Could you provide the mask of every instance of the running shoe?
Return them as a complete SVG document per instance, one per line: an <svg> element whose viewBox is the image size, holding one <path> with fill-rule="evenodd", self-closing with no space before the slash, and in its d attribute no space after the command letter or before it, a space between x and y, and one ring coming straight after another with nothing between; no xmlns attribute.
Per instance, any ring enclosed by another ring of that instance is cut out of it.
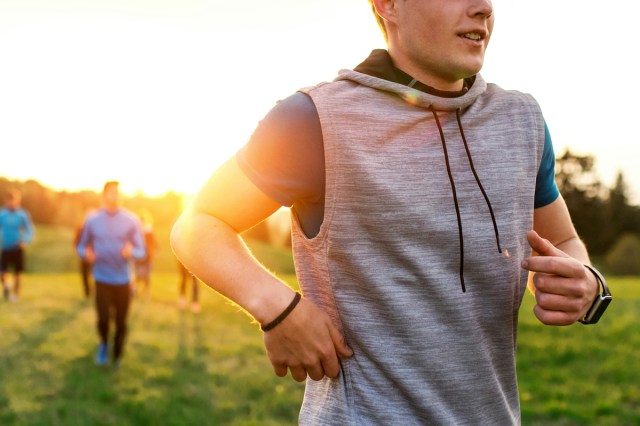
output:
<svg viewBox="0 0 640 426"><path fill-rule="evenodd" d="M187 306L187 301L185 297L181 295L178 301L178 307L181 309L185 309Z"/></svg>
<svg viewBox="0 0 640 426"><path fill-rule="evenodd" d="M108 361L108 349L107 344L103 343L102 342L99 346L96 356L95 360L96 364L102 366L107 365Z"/></svg>

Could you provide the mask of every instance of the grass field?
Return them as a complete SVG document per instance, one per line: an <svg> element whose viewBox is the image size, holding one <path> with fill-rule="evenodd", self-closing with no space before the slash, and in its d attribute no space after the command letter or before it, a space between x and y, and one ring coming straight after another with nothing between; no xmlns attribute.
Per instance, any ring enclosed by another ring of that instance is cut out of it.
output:
<svg viewBox="0 0 640 426"><path fill-rule="evenodd" d="M155 276L150 300L135 299L130 314L130 332L123 364L118 368L98 368L93 362L97 341L94 329L95 315L92 305L81 298L80 280L75 274L27 275L22 298L18 304L2 303L0 309L0 425L273 425L294 424L302 396L303 386L289 379L279 379L273 373L262 348L260 332L242 313L206 288L202 293L203 310L197 315L177 309L177 275L165 274Z"/></svg>
<svg viewBox="0 0 640 426"><path fill-rule="evenodd" d="M519 325L518 350L518 366L523 425L640 425L640 316L640 278L612 278L608 281L615 299L597 325L586 326L579 324L567 327L549 327L541 325L531 312L534 302L533 297L528 294L523 303Z"/></svg>
<svg viewBox="0 0 640 426"><path fill-rule="evenodd" d="M177 275L168 264L153 276L151 299L134 299L130 317L130 331L124 363L119 369L96 367L93 361L97 340L94 329L95 316L92 305L83 299L79 275L69 272L43 273L47 266L76 265L54 247L64 231L45 230L29 252L33 270L25 278L23 296L18 304L0 303L0 425L294 425L302 398L303 386L289 378L276 378L265 355L259 330L236 308L207 288L202 291L203 311L197 315L177 309ZM615 301L597 326L544 327L531 315L532 297L525 297L519 329L518 367L524 425L640 425L640 327L637 320L640 314L640 279L610 279ZM252 242L254 253L295 287L289 253ZM42 256L46 246L53 257Z"/></svg>

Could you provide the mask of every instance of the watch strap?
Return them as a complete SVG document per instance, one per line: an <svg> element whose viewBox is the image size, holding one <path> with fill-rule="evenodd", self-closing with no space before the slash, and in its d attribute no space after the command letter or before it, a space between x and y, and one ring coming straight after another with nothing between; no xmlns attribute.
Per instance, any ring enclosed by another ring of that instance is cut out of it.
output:
<svg viewBox="0 0 640 426"><path fill-rule="evenodd" d="M593 324L597 323L611 301L612 300L612 296L604 278L597 269L585 264L584 266L592 272L601 288L602 292L597 295L592 305L583 318L578 321L584 324Z"/></svg>

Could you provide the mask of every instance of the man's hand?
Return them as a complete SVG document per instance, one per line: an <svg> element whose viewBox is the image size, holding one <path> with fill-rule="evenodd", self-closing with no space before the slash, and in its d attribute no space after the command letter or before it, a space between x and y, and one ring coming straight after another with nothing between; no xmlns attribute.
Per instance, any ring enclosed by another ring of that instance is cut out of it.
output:
<svg viewBox="0 0 640 426"><path fill-rule="evenodd" d="M551 244L548 240L542 238L534 231L528 231L527 238L530 246L538 255L527 258L522 261L522 268L533 272L532 282L535 288L536 305L533 310L537 318L546 325L569 325L584 317L598 293L598 283L592 273L579 261L571 257Z"/></svg>
<svg viewBox="0 0 640 426"><path fill-rule="evenodd" d="M121 251L121 256L125 259L130 259L132 255L133 249L133 245L130 243L132 242L126 242L122 248Z"/></svg>
<svg viewBox="0 0 640 426"><path fill-rule="evenodd" d="M85 257L84 257L89 263L93 263L95 260L97 256L96 256L95 252L91 246L87 246L85 250Z"/></svg>
<svg viewBox="0 0 640 426"><path fill-rule="evenodd" d="M317 307L310 301L302 299L289 316L273 329L264 333L264 344L276 375L284 377L289 369L293 378L300 382L305 380L307 375L314 380L319 380L326 376L334 379L340 374L340 358L347 358L353 355L352 351L346 344L342 335L333 324L327 314Z"/></svg>

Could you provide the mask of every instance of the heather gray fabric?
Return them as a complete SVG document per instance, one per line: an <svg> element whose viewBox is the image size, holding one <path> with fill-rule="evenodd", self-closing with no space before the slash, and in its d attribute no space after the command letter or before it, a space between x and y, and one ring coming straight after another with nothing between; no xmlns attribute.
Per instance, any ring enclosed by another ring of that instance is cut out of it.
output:
<svg viewBox="0 0 640 426"><path fill-rule="evenodd" d="M530 253L525 234L532 227L535 180L544 145L544 119L533 97L486 84L480 76L466 95L451 99L438 98L398 84L344 69L334 81L306 89L317 107L324 138L326 165L325 219L317 237L308 240L293 216L294 261L304 295L324 309L344 334L355 355L343 362L339 379L308 380L299 420L302 425L410 425L414 424L479 425L519 424L520 418L515 366L517 314L528 276L518 263ZM457 221L439 131L429 107L436 108L444 132L452 172L458 192L464 239L466 292L462 293L459 276L459 243ZM472 173L455 116L458 107L474 165L494 209L502 246L511 257L498 253L490 212Z"/></svg>

